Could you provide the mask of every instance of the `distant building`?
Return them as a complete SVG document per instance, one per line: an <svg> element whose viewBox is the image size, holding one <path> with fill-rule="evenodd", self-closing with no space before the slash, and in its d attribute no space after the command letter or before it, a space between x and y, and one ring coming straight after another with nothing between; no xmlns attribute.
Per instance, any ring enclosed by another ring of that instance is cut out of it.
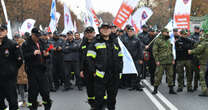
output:
<svg viewBox="0 0 208 110"><path fill-rule="evenodd" d="M202 27L203 22L208 19L208 15L204 15L206 16L199 17L195 17L191 16L190 19L190 29L192 33L194 29L194 26L198 26Z"/></svg>

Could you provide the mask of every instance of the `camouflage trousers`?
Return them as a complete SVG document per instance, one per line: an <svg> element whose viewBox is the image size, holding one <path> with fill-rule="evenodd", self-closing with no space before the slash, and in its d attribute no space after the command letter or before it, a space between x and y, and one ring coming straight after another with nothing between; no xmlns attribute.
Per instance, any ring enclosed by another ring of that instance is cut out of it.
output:
<svg viewBox="0 0 208 110"><path fill-rule="evenodd" d="M206 69L206 65L200 65L200 74L199 72L200 78L199 77L200 81L201 87L202 92L206 92L207 88L205 79Z"/></svg>
<svg viewBox="0 0 208 110"><path fill-rule="evenodd" d="M165 72L167 77L168 83L169 88L171 86L173 86L173 65L171 64L162 64L156 67L155 78L154 86L159 86L162 80L163 75Z"/></svg>
<svg viewBox="0 0 208 110"><path fill-rule="evenodd" d="M186 72L187 84L187 89L192 89L192 83L193 75L191 71L191 60L184 60L180 61L177 61L176 72L177 70L178 78L178 88L181 88L181 90L184 86L184 76L186 75L184 75ZM184 68L185 66L185 70L184 72Z"/></svg>

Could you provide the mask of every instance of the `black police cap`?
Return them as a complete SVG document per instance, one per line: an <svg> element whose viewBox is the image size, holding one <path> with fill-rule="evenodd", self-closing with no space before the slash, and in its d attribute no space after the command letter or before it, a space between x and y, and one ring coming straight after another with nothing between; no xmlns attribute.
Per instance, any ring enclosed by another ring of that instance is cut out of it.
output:
<svg viewBox="0 0 208 110"><path fill-rule="evenodd" d="M31 34L34 34L38 37L42 36L41 35L41 33L39 29L37 28L33 28L31 32L33 33Z"/></svg>
<svg viewBox="0 0 208 110"><path fill-rule="evenodd" d="M105 27L110 28L110 25L107 23L103 23L100 28L104 28Z"/></svg>
<svg viewBox="0 0 208 110"><path fill-rule="evenodd" d="M73 33L74 32L71 31L67 32L67 35L73 35Z"/></svg>
<svg viewBox="0 0 208 110"><path fill-rule="evenodd" d="M84 32L89 32L90 33L95 31L93 27L90 26L86 28Z"/></svg>

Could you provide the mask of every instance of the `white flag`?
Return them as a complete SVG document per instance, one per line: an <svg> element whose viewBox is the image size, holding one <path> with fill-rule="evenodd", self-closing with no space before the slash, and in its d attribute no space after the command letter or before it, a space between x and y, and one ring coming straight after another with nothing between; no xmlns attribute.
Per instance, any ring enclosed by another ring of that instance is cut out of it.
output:
<svg viewBox="0 0 208 110"><path fill-rule="evenodd" d="M131 55L130 54L125 46L120 39L121 38L118 38L118 42L120 46L121 50L123 54L123 72L121 73L126 74L137 74L138 76L138 73L135 65Z"/></svg>
<svg viewBox="0 0 208 110"><path fill-rule="evenodd" d="M23 23L20 29L21 36L22 34L23 36L25 32L31 33L31 29L32 30L34 26L36 21L33 19L26 19Z"/></svg>
<svg viewBox="0 0 208 110"><path fill-rule="evenodd" d="M98 33L98 28L100 24L98 17L97 17L95 12L93 8L91 0L86 0L86 7L88 14L90 25L90 26L94 27L96 33Z"/></svg>
<svg viewBox="0 0 208 110"><path fill-rule="evenodd" d="M50 14L51 20L49 25L48 32L52 32L53 33L56 29L57 22L56 17L56 1L54 0L52 0L51 10Z"/></svg>
<svg viewBox="0 0 208 110"><path fill-rule="evenodd" d="M142 25L146 24L146 23L153 14L153 11L149 8L145 7L141 7L143 8L140 8L136 11L132 17L133 21L133 25L136 29L134 30L139 31L141 32L141 29Z"/></svg>
<svg viewBox="0 0 208 110"><path fill-rule="evenodd" d="M56 27L58 27L58 23L61 15L59 12L56 12Z"/></svg>
<svg viewBox="0 0 208 110"><path fill-rule="evenodd" d="M69 31L73 31L74 30L74 26L73 26L71 14L69 9L64 3L64 28L65 26L63 34L64 33L65 34Z"/></svg>
<svg viewBox="0 0 208 110"><path fill-rule="evenodd" d="M75 19L74 22L74 32L77 32L77 25Z"/></svg>
<svg viewBox="0 0 208 110"><path fill-rule="evenodd" d="M176 28L181 29L190 29L190 18L191 8L192 0L177 0L176 2L174 14L174 22L176 26Z"/></svg>

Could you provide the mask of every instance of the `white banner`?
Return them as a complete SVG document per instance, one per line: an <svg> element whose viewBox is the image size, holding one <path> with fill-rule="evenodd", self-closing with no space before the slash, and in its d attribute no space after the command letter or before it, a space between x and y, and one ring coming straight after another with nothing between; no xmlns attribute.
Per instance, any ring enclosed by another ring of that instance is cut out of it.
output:
<svg viewBox="0 0 208 110"><path fill-rule="evenodd" d="M190 18L191 8L192 0L177 0L176 2L174 15L174 19L176 27L176 28L181 29L190 29Z"/></svg>
<svg viewBox="0 0 208 110"><path fill-rule="evenodd" d="M64 4L64 26L65 26L64 30L64 34L65 34L69 31L70 31L74 30L74 26L73 25L70 11L68 7Z"/></svg>
<svg viewBox="0 0 208 110"><path fill-rule="evenodd" d="M123 54L123 70L122 74L137 74L138 76L138 73L133 60L132 57L125 46L122 42L118 36L118 42L120 46L121 50Z"/></svg>
<svg viewBox="0 0 208 110"><path fill-rule="evenodd" d="M49 25L48 32L52 32L53 33L56 29L57 22L56 18L57 20L56 15L56 1L54 0L52 0L51 10L50 14L51 20Z"/></svg>
<svg viewBox="0 0 208 110"><path fill-rule="evenodd" d="M143 8L140 8L134 13L132 17L133 21L133 26L137 28L135 29L137 32L141 31L139 32L143 31L141 29L142 25L145 25L146 23L153 14L153 11L149 8L145 7L141 7Z"/></svg>
<svg viewBox="0 0 208 110"><path fill-rule="evenodd" d="M33 19L26 19L23 23L20 29L21 36L22 34L23 36L25 32L27 32L31 33L31 31L34 26L36 21Z"/></svg>

